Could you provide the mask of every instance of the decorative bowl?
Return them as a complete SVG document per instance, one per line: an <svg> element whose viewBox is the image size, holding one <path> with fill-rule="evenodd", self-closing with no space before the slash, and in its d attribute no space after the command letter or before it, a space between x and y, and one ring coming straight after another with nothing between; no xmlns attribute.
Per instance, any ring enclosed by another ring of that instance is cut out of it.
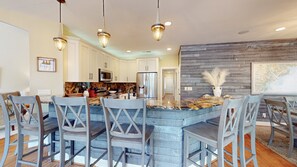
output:
<svg viewBox="0 0 297 167"><path fill-rule="evenodd" d="M118 91L109 91L110 94L113 94L117 92Z"/></svg>

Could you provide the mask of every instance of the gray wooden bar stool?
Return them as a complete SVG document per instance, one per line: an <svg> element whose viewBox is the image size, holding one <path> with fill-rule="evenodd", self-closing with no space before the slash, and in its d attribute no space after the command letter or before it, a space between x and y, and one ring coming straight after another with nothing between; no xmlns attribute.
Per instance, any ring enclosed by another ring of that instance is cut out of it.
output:
<svg viewBox="0 0 297 167"><path fill-rule="evenodd" d="M241 114L239 125L239 135L238 133L239 139L240 160L240 163L241 167L245 167L249 162L253 161L254 166L257 167L258 165L256 155L256 140L255 142L256 134L256 121L259 109L259 108L263 95L261 94L262 95L248 96L247 97L247 101L243 107L243 110ZM251 149L246 148L245 145L245 140L244 136L247 134L250 134L251 140ZM219 125L220 117L208 120L206 122L217 126ZM245 150L248 150L253 155L247 159L245 157Z"/></svg>
<svg viewBox="0 0 297 167"><path fill-rule="evenodd" d="M12 141L10 139L11 131L13 127L17 126L16 123L15 116L12 115L14 115L13 108L12 104L8 98L8 95L20 96L20 92L18 91L14 92L12 92L0 94L0 103L2 111L5 128L5 135L4 148L2 156L0 163L0 167L4 166L9 150L9 147L17 144L16 141L18 140Z"/></svg>
<svg viewBox="0 0 297 167"><path fill-rule="evenodd" d="M294 139L297 139L297 129L293 126L291 114L291 110L288 103L286 102L265 99L265 102L267 106L271 127L271 133L268 145L271 145L274 138L274 135L275 131L276 131L284 135L289 137L289 141L288 157L291 157L294 146Z"/></svg>
<svg viewBox="0 0 297 167"><path fill-rule="evenodd" d="M146 166L154 167L153 146L153 134L154 126L146 125L146 101L143 99L130 100L108 99L101 98L101 103L103 107L107 132L108 154L108 167L113 167L112 147L121 147L123 150L115 165L116 167L120 159L123 158L122 161L123 166L126 166L127 158L126 153L134 155L132 152L127 152L126 148L141 150L141 166L144 167L145 163L145 155L148 155L148 161ZM149 144L149 153L145 153L145 147L148 142ZM141 121L137 122L138 118L140 120ZM139 118L138 115L143 116Z"/></svg>
<svg viewBox="0 0 297 167"><path fill-rule="evenodd" d="M105 126L104 122L95 121L91 121L91 119L88 99L85 97L71 97L73 98L65 97L59 97L53 96L52 99L54 103L59 125L60 147L60 167L64 167L66 165L70 162L72 163L75 156L77 155L85 149L85 167L93 166L107 153L106 149L91 146L91 141L97 137L105 132ZM91 147L102 151L102 154L91 164L90 160L91 154ZM65 162L65 140L71 141L70 158ZM84 142L85 146L84 146L75 153L74 152L74 141Z"/></svg>
<svg viewBox="0 0 297 167"><path fill-rule="evenodd" d="M56 119L50 118L44 120L39 96L13 96L9 95L8 97L11 101L13 105L14 112L16 116L18 133L17 150L17 155L16 166L19 167L23 164L40 167L42 166L42 161L48 158L52 160L54 156L60 152L54 152L54 141L52 140L50 142L50 146L51 146L49 150L50 154L49 156L43 156L43 146L49 146L44 144L44 139L48 136L53 136L56 131L58 130L57 121ZM23 158L28 155L36 151L37 150L30 151L25 154L23 153L24 141L24 135L37 136L38 145L37 163L24 160ZM53 139L52 137L49 139Z"/></svg>
<svg viewBox="0 0 297 167"><path fill-rule="evenodd" d="M204 166L205 162L205 157L208 152L208 158L213 154L218 156L218 167L224 167L224 161L236 167L238 166L237 157L237 142L238 126L244 100L242 99L229 99L224 101L221 112L219 126L212 125L204 122L189 126L184 128L184 166L187 167L191 164L193 164L196 166ZM190 153L189 148L190 144L189 139L191 138L200 141L200 150ZM224 157L224 147L231 143L232 143L232 162L227 161ZM200 165L190 158L197 156L196 153L201 155L200 161ZM218 154L216 154L212 151L217 148ZM209 160L207 165L211 165Z"/></svg>

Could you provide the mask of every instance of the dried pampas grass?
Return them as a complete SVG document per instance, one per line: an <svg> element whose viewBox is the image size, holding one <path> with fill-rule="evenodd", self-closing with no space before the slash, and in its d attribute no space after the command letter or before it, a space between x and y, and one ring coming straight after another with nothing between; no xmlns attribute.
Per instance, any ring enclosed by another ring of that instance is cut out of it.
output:
<svg viewBox="0 0 297 167"><path fill-rule="evenodd" d="M216 87L219 86L220 86L225 83L226 76L228 76L230 74L227 69L222 69L222 70L218 68L214 68L210 74L208 71L205 71L201 74L203 75L203 79L205 79L205 81L212 85Z"/></svg>

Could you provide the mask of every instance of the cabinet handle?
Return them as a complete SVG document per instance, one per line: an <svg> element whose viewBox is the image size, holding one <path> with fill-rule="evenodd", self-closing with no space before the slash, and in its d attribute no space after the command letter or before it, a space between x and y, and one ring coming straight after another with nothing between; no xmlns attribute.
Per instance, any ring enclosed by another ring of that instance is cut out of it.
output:
<svg viewBox="0 0 297 167"><path fill-rule="evenodd" d="M107 68L107 62L105 62L104 65L105 68Z"/></svg>

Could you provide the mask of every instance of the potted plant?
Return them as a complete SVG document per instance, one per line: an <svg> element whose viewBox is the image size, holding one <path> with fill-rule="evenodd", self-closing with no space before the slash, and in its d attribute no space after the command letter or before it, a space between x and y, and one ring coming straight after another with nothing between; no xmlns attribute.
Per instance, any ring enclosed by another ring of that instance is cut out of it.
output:
<svg viewBox="0 0 297 167"><path fill-rule="evenodd" d="M214 68L210 74L208 71L204 71L202 74L204 80L205 78L205 81L212 85L213 87L212 86L214 96L219 97L221 96L222 91L222 87L221 87L225 82L226 76L228 76L230 74L227 69L220 69L216 67L215 70Z"/></svg>

